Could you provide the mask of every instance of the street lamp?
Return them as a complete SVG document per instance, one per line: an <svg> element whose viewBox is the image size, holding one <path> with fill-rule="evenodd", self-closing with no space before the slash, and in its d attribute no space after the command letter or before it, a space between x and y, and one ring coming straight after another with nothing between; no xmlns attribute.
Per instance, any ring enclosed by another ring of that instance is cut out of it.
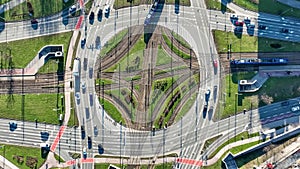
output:
<svg viewBox="0 0 300 169"><path fill-rule="evenodd" d="M5 145L1 145L3 146L0 146L0 148L3 148L3 155L4 153L3 162L3 168L5 168Z"/></svg>

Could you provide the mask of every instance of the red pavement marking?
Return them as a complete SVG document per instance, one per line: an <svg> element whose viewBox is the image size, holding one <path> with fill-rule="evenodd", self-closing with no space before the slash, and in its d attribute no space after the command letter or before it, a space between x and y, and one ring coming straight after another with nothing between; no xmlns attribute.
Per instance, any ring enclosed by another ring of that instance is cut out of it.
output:
<svg viewBox="0 0 300 169"><path fill-rule="evenodd" d="M76 164L76 160L70 160L65 163L69 166Z"/></svg>
<svg viewBox="0 0 300 169"><path fill-rule="evenodd" d="M51 146L50 150L53 152L54 152L57 146L58 142L63 134L64 132L64 128L65 130L66 126L61 126L58 133Z"/></svg>
<svg viewBox="0 0 300 169"><path fill-rule="evenodd" d="M82 157L81 162L84 163L93 163L94 161L94 159L93 158L89 158L83 159Z"/></svg>
<svg viewBox="0 0 300 169"><path fill-rule="evenodd" d="M82 6L83 8L84 2L83 4L83 0L78 0L81 8Z"/></svg>
<svg viewBox="0 0 300 169"><path fill-rule="evenodd" d="M79 18L79 19L75 27L76 31L77 30L80 28L83 21L84 17L82 14Z"/></svg>
<svg viewBox="0 0 300 169"><path fill-rule="evenodd" d="M185 164L194 165L198 166L202 166L203 162L201 161L196 160L192 159L179 158L178 157L177 162Z"/></svg>

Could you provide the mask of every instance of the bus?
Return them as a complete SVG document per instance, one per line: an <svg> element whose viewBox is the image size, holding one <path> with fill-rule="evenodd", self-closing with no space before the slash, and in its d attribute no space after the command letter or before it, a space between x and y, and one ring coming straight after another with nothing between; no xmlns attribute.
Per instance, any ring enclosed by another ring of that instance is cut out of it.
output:
<svg viewBox="0 0 300 169"><path fill-rule="evenodd" d="M74 60L73 69L73 75L75 76L79 76L80 74L80 62L79 58L75 58Z"/></svg>

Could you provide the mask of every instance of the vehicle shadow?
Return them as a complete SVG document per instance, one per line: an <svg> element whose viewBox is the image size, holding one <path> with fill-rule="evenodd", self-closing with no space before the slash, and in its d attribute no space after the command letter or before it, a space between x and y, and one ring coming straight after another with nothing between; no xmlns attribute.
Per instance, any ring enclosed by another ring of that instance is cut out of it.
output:
<svg viewBox="0 0 300 169"><path fill-rule="evenodd" d="M144 22L144 41L146 44L147 45L152 36L153 33L160 18L162 11L164 7L165 0L160 0L156 7L153 4Z"/></svg>

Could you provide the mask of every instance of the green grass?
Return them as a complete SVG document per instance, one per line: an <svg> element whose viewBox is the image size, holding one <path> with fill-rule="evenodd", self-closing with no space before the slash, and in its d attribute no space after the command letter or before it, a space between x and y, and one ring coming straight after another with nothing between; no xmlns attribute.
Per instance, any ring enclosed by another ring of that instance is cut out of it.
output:
<svg viewBox="0 0 300 169"><path fill-rule="evenodd" d="M222 9L222 11L231 12L235 12L233 11L232 11L228 8L222 4L221 5L220 1L216 0L205 0L206 5L207 9L209 9L221 11Z"/></svg>
<svg viewBox="0 0 300 169"><path fill-rule="evenodd" d="M56 72L58 71L58 67L59 67L57 63L58 60L50 59L51 60L47 60L49 61L45 63L38 71L38 73L47 73Z"/></svg>
<svg viewBox="0 0 300 169"><path fill-rule="evenodd" d="M191 49L191 47L187 41L182 37L173 31L171 33L172 35L175 39L176 40L183 46L187 48Z"/></svg>
<svg viewBox="0 0 300 169"><path fill-rule="evenodd" d="M236 154L245 150L262 142L259 141L256 141L242 145L234 147L225 152L218 161L214 164L210 166L204 166L203 169L217 169L222 168L221 166L222 162L222 159L226 156L228 152L230 152L234 154Z"/></svg>
<svg viewBox="0 0 300 169"><path fill-rule="evenodd" d="M125 38L126 33L127 35L128 29L124 29L118 33L109 40L103 47L102 49L101 47L100 55L101 57L105 55L115 48L116 47L118 43L120 43L123 38Z"/></svg>
<svg viewBox="0 0 300 169"><path fill-rule="evenodd" d="M244 131L244 132L237 134L236 137L233 137L228 140L219 146L214 152L210 154L208 158L210 159L216 155L222 148L229 144L240 140L249 138L254 137L259 135L259 133L256 133L249 135L248 132Z"/></svg>
<svg viewBox="0 0 300 169"><path fill-rule="evenodd" d="M100 79L96 79L96 85L99 85L99 81L100 81L100 85L104 85L102 84L106 85L109 85L114 83L114 81L110 79L102 78Z"/></svg>
<svg viewBox="0 0 300 169"><path fill-rule="evenodd" d="M75 0L70 0L66 3L62 2L64 1L51 0L47 0L47 3L44 3L44 1L38 0L30 0L31 3L33 8L34 13L33 17L36 18L44 17L47 16L52 15L61 11L66 8L67 8L76 2ZM0 16L5 18L9 21L13 21L20 20L30 19L30 16L27 14L29 13L26 2L21 3L21 4L2 14Z"/></svg>
<svg viewBox="0 0 300 169"><path fill-rule="evenodd" d="M225 94L226 92L225 105L226 105L223 113L221 113L221 118L224 118L229 116L230 115L234 115L235 113L235 105L237 105L237 112L240 112L244 110L245 107L248 111L251 106L251 102L252 103L254 104L253 107L255 107L255 101L254 103L253 99L247 97L243 97L244 94L240 95L239 96L238 94L236 98L236 93L238 93L238 80L249 80L253 77L254 77L256 73L254 72L241 72L237 73L232 73L232 76L226 75L226 81ZM229 86L229 81L230 83L230 89ZM242 101L242 104L238 104L241 103Z"/></svg>
<svg viewBox="0 0 300 169"><path fill-rule="evenodd" d="M41 168L39 167L44 163L46 159L43 159L41 156L41 148L25 147L13 145L9 145L5 144L5 157L8 160L18 167L24 169L29 169L28 165L27 167L26 164L26 160L28 156L32 157L37 158L38 162L37 163L37 168ZM18 163L16 159L15 161L13 158L15 155L24 157L24 162L21 164ZM0 155L4 156L4 149L0 149ZM1 146L4 145L4 144L1 144Z"/></svg>
<svg viewBox="0 0 300 169"><path fill-rule="evenodd" d="M189 59L190 57L190 55L185 53L177 48L177 47L173 45L173 46L172 48L172 43L171 41L165 33L163 33L163 38L166 43L171 50L180 57L184 59Z"/></svg>
<svg viewBox="0 0 300 169"><path fill-rule="evenodd" d="M156 62L156 66L157 66L169 63L171 62L171 58L161 46L160 44L158 47L157 57L155 58L157 59Z"/></svg>
<svg viewBox="0 0 300 169"><path fill-rule="evenodd" d="M257 12L258 10L258 4L255 3L250 0L233 0L233 4L234 3L237 5L249 10ZM259 2L262 3L262 1Z"/></svg>
<svg viewBox="0 0 300 169"><path fill-rule="evenodd" d="M54 158L58 161L64 163L66 161L64 159L55 153L54 154Z"/></svg>
<svg viewBox="0 0 300 169"><path fill-rule="evenodd" d="M207 148L215 141L221 137L223 135L221 134L216 136L206 140L203 147L203 151L207 150L205 149Z"/></svg>
<svg viewBox="0 0 300 169"><path fill-rule="evenodd" d="M225 109L221 114L221 118L228 117L230 115L234 115L235 111L235 105L237 101L237 112L241 112L245 109L250 110L252 102L252 109L270 104L266 101L263 100L264 96L268 96L272 100L271 103L279 102L282 101L300 96L300 77L272 77L267 80L261 88L257 92L251 93L241 93L237 96L237 100L235 95L238 91L238 80L246 79L247 80L251 79L254 75L254 72L242 73L233 73L231 78L226 74L226 84L225 91L226 95L225 102ZM230 78L230 89L229 86L229 80ZM230 97L228 96L230 92Z"/></svg>
<svg viewBox="0 0 300 169"><path fill-rule="evenodd" d="M122 124L126 124L125 121L122 116L118 109L110 102L106 100L104 100L104 105L104 109L109 116L114 120L117 122L123 121L122 122ZM99 100L101 104L102 102L103 104L103 101L101 97Z"/></svg>
<svg viewBox="0 0 300 169"><path fill-rule="evenodd" d="M267 95L273 98L273 102L277 102L289 99L295 98L300 96L300 77L272 77L268 79L262 87L257 93L259 98L265 93ZM265 103L260 99L259 104L259 106L263 106L267 104Z"/></svg>
<svg viewBox="0 0 300 169"><path fill-rule="evenodd" d="M24 111L24 115L25 121L33 121L37 118L39 123L43 123L44 121L47 123L55 124L59 124L58 121L59 114L57 114L56 110L52 110L56 108L57 94L25 94ZM17 94L13 94L15 95L1 95L0 100L0 117L3 118L13 119L20 120L22 119L21 107L22 103L22 96ZM59 94L58 99L58 106L61 110L61 101L60 97L63 96ZM62 112L59 109L58 113Z"/></svg>
<svg viewBox="0 0 300 169"><path fill-rule="evenodd" d="M0 0L0 5L4 4L12 0Z"/></svg>
<svg viewBox="0 0 300 169"><path fill-rule="evenodd" d="M66 32L68 33L64 33L46 36L39 37L28 39L21 40L10 42L8 44L8 48L10 48L13 61L15 68L25 68L30 62L38 53L40 49L46 45L51 45L49 44L55 45L62 44L64 49L64 55L66 56L67 51L69 46L69 44L72 34L72 32ZM0 46L0 51L6 51L6 43L1 43ZM26 44L26 46L23 45Z"/></svg>
<svg viewBox="0 0 300 169"><path fill-rule="evenodd" d="M129 7L130 5L130 3L125 0L115 0L113 5L114 9L118 9L126 7ZM190 5L190 0L180 0L180 5L186 6L190 6L191 4ZM133 1L132 2L132 6L136 6L142 4L141 1L142 0L135 0ZM165 4L175 4L175 0L165 0ZM146 4L150 5L152 1L145 0Z"/></svg>
<svg viewBox="0 0 300 169"><path fill-rule="evenodd" d="M68 126L70 127L75 126L79 126L79 123L76 112L75 111L75 103L74 94L72 91L70 94L71 107L70 114L71 112L70 117L68 122Z"/></svg>
<svg viewBox="0 0 300 169"><path fill-rule="evenodd" d="M104 71L108 72L112 72L119 71L118 65L119 67L120 65L120 71L125 71L127 70L127 66L128 64L128 69L134 70L138 70L142 68L143 59L144 59L143 53L146 46L143 36L140 37L140 38L129 51L129 57L127 53L118 63L117 63L112 66L106 70Z"/></svg>
<svg viewBox="0 0 300 169"><path fill-rule="evenodd" d="M259 3L258 4L254 3L250 0L233 0L233 3L237 4L237 5L249 10L251 10L257 12L261 12L268 13L276 15L278 15L286 17L287 16L300 18L300 9L289 6L281 3L277 1L271 0L267 0L259 1ZM210 0L212 1L214 0Z"/></svg>
<svg viewBox="0 0 300 169"><path fill-rule="evenodd" d="M300 43L297 43L266 38L251 36L243 34L241 38L239 38L232 33L230 32L226 32L217 30L213 30L213 34L216 45L218 53L223 53L227 52L227 46L228 44L232 44L232 52L296 52L300 51ZM279 44L283 47L276 49L271 47L270 44Z"/></svg>
<svg viewBox="0 0 300 169"><path fill-rule="evenodd" d="M131 92L129 89L125 88L120 88L120 94L118 89L114 90L111 90L109 91L110 93L111 94L117 98L120 98L120 100L124 105L125 106L126 106L129 111L132 109L132 112L129 113L132 113L132 117L135 116L136 110L137 112L137 107L138 103L136 98L135 98L133 94L133 102L135 106L134 108L133 105L131 102L129 104L127 103L125 98L126 96L130 96ZM124 91L127 93L124 95L122 95L122 91Z"/></svg>
<svg viewBox="0 0 300 169"><path fill-rule="evenodd" d="M189 100L184 104L182 108L179 112L175 118L175 121L179 121L181 118L182 117L190 110L192 106L195 102L196 98L196 93L193 93Z"/></svg>

